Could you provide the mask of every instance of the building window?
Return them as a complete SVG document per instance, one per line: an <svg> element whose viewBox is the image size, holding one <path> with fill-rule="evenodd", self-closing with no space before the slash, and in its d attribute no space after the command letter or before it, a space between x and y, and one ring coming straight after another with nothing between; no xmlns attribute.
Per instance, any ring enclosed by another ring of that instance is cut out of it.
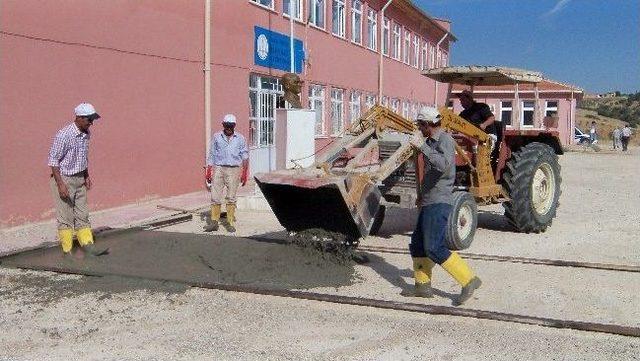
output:
<svg viewBox="0 0 640 361"><path fill-rule="evenodd" d="M381 104L384 108L385 107L389 108L389 100L387 96L382 96Z"/></svg>
<svg viewBox="0 0 640 361"><path fill-rule="evenodd" d="M349 123L351 124L358 121L361 115L361 93L355 90L350 93L350 97L349 108L350 112Z"/></svg>
<svg viewBox="0 0 640 361"><path fill-rule="evenodd" d="M367 14L367 47L372 50L377 51L377 38L378 34L377 25L377 14L373 9L368 9Z"/></svg>
<svg viewBox="0 0 640 361"><path fill-rule="evenodd" d="M344 128L344 104L343 98L344 90L335 88L331 89L331 133L335 136L340 135Z"/></svg>
<svg viewBox="0 0 640 361"><path fill-rule="evenodd" d="M429 44L429 68L432 69L436 67L435 64L435 47L431 44Z"/></svg>
<svg viewBox="0 0 640 361"><path fill-rule="evenodd" d="M400 60L401 52L401 29L399 25L394 23L393 27L392 48L392 58L397 59L395 60Z"/></svg>
<svg viewBox="0 0 640 361"><path fill-rule="evenodd" d="M437 51L437 59L436 66L437 68L441 67L442 61L442 53L439 51Z"/></svg>
<svg viewBox="0 0 640 361"><path fill-rule="evenodd" d="M534 101L522 101L522 110L521 112L522 126L527 127L532 127L534 124Z"/></svg>
<svg viewBox="0 0 640 361"><path fill-rule="evenodd" d="M417 116L419 109L419 104L414 102L411 107L411 117L414 121L417 117Z"/></svg>
<svg viewBox="0 0 640 361"><path fill-rule="evenodd" d="M283 0L283 14L289 17L289 13L290 3L293 1L293 7L294 19L300 20L301 21L303 20L302 15L303 14L302 7L302 0L287 0Z"/></svg>
<svg viewBox="0 0 640 361"><path fill-rule="evenodd" d="M448 66L448 58L447 53L443 53L442 56L442 58L441 67L445 67Z"/></svg>
<svg viewBox="0 0 640 361"><path fill-rule="evenodd" d="M352 0L352 17L351 22L352 26L351 37L352 42L359 44L362 44L362 8L363 6L361 1L357 0Z"/></svg>
<svg viewBox="0 0 640 361"><path fill-rule="evenodd" d="M343 38L345 37L346 26L345 11L345 0L332 0L332 32L333 34Z"/></svg>
<svg viewBox="0 0 640 361"><path fill-rule="evenodd" d="M325 4L324 0L309 0L309 23L324 30L325 26Z"/></svg>
<svg viewBox="0 0 640 361"><path fill-rule="evenodd" d="M512 101L501 101L501 114L500 119L503 124L507 126L511 126L512 124L512 112L513 110L512 105Z"/></svg>
<svg viewBox="0 0 640 361"><path fill-rule="evenodd" d="M266 77L254 74L251 74L249 78L249 87L250 109L249 119L250 135L250 145L254 148L274 146L274 133L275 109L282 107L285 103L283 97L283 89L279 78Z"/></svg>
<svg viewBox="0 0 640 361"><path fill-rule="evenodd" d="M398 99L392 98L390 102L391 107L390 107L395 113L399 113L400 104L400 100Z"/></svg>
<svg viewBox="0 0 640 361"><path fill-rule="evenodd" d="M428 46L426 42L423 42L421 52L421 60L420 69L422 70L426 70L427 68L428 59L427 58L427 46Z"/></svg>
<svg viewBox="0 0 640 361"><path fill-rule="evenodd" d="M405 29L404 45L403 52L403 61L405 64L409 64L410 60L410 56L411 38L411 33Z"/></svg>
<svg viewBox="0 0 640 361"><path fill-rule="evenodd" d="M324 118L325 109L324 104L325 101L324 96L324 87L320 85L310 85L309 90L309 108L315 111L316 119L315 135L320 136L326 134Z"/></svg>
<svg viewBox="0 0 640 361"><path fill-rule="evenodd" d="M371 94L367 94L365 100L365 111L367 111L369 110L375 105L376 101L376 96Z"/></svg>
<svg viewBox="0 0 640 361"><path fill-rule="evenodd" d="M402 116L405 118L409 118L409 110L410 106L408 102L403 100L402 103Z"/></svg>
<svg viewBox="0 0 640 361"><path fill-rule="evenodd" d="M264 7L268 8L272 10L274 9L274 0L250 0L250 2L257 4Z"/></svg>
<svg viewBox="0 0 640 361"><path fill-rule="evenodd" d="M545 116L556 116L558 113L558 101L546 101L545 104Z"/></svg>
<svg viewBox="0 0 640 361"><path fill-rule="evenodd" d="M417 68L419 67L420 43L419 38L414 33L413 46L413 60L412 65Z"/></svg>
<svg viewBox="0 0 640 361"><path fill-rule="evenodd" d="M382 50L384 55L389 56L389 52L390 30L390 21L386 16L383 20L383 24L382 45Z"/></svg>

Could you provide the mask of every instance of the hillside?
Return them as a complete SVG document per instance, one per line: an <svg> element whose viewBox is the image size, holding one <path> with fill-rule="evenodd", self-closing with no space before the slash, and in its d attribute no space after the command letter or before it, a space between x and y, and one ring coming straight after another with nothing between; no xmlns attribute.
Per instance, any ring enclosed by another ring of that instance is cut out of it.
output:
<svg viewBox="0 0 640 361"><path fill-rule="evenodd" d="M623 127L625 123L629 123L635 136L632 137L631 144L640 144L640 138L638 133L640 122L640 93L633 94L635 95L607 98L590 98L582 100L578 106L576 114L576 126L584 132L588 132L591 122L595 120L600 138L600 142L610 143L612 131L616 126Z"/></svg>

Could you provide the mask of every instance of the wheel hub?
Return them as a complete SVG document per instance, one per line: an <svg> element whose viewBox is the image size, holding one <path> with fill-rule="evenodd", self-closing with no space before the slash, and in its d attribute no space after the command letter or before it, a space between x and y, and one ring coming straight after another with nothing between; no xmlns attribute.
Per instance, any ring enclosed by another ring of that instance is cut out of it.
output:
<svg viewBox="0 0 640 361"><path fill-rule="evenodd" d="M545 214L550 210L555 198L555 176L552 167L547 163L543 163L535 172L532 183L532 201L535 212L541 215Z"/></svg>
<svg viewBox="0 0 640 361"><path fill-rule="evenodd" d="M465 204L460 208L457 219L458 220L457 225L457 229L460 239L464 239L468 237L472 230L472 224L471 220L473 219L471 206Z"/></svg>

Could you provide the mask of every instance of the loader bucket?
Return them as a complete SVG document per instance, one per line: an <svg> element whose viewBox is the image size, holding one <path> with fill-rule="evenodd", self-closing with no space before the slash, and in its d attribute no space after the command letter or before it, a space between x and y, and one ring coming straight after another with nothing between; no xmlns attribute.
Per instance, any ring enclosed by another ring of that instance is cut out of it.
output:
<svg viewBox="0 0 640 361"><path fill-rule="evenodd" d="M312 170L306 169L257 174L255 178L261 190L281 225L289 231L297 232L314 229L320 229L345 235L350 240L356 240L369 234L375 216L380 206L381 194L376 185L370 182L365 182L363 177L356 175L322 175Z"/></svg>

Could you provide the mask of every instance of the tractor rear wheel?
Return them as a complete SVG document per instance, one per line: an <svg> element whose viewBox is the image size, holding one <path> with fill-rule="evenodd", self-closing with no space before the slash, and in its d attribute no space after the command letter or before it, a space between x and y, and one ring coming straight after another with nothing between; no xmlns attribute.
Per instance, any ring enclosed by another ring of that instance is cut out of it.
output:
<svg viewBox="0 0 640 361"><path fill-rule="evenodd" d="M477 205L473 196L469 192L460 191L453 193L452 209L448 219L445 242L450 250L463 250L468 248L472 243L478 223Z"/></svg>
<svg viewBox="0 0 640 361"><path fill-rule="evenodd" d="M504 203L505 215L512 226L518 231L527 233L532 232L537 233L545 231L551 224L559 204L561 178L558 157L550 146L537 142L532 142L513 153L511 158L507 163L503 177L505 189L511 199Z"/></svg>

